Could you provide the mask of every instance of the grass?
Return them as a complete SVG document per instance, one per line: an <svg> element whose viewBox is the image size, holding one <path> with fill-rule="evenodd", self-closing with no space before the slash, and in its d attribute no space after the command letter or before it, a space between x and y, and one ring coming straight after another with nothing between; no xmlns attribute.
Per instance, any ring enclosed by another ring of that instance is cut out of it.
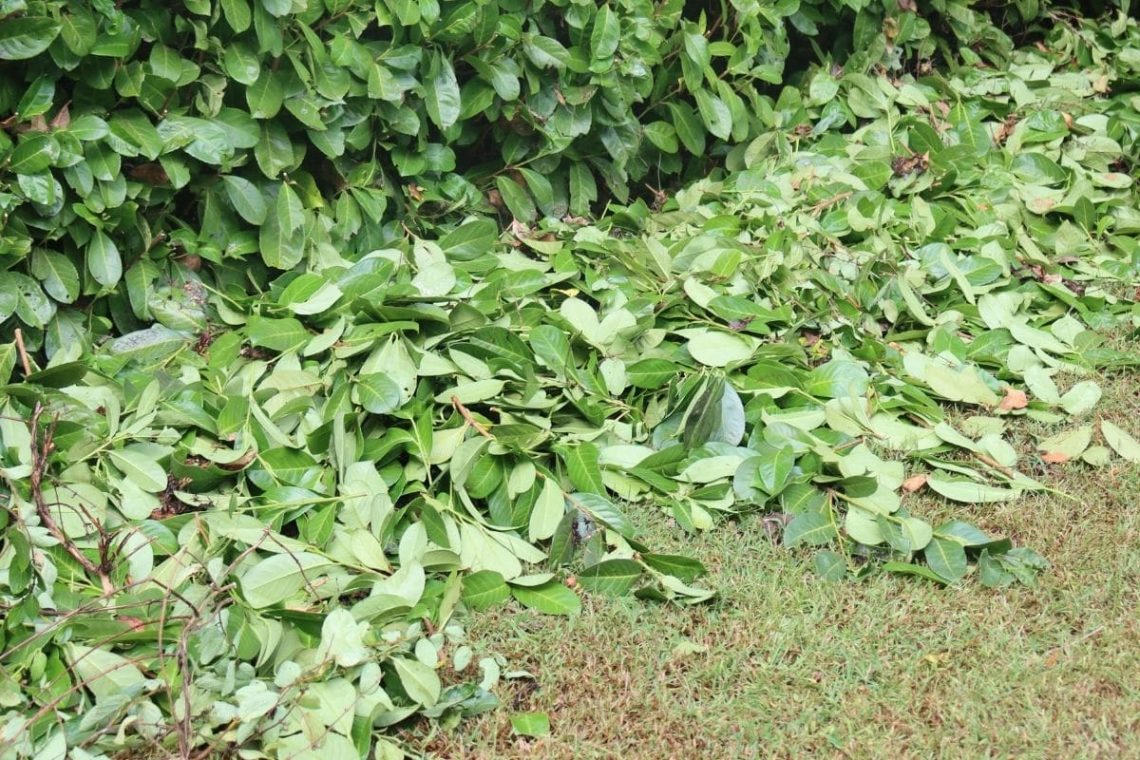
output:
<svg viewBox="0 0 1140 760"><path fill-rule="evenodd" d="M954 589L882 574L866 582L825 583L810 571L809 557L773 546L756 518L727 523L704 536L686 537L654 513L639 516L649 543L698 556L709 566L718 601L694 608L655 606L631 600L585 596L583 613L572 619L547 618L514 606L472 617L470 636L483 649L503 654L513 668L532 672L534 680L516 679L499 688L505 707L444 732L419 727L405 737L429 757L460 758L954 757L1134 757L1140 742L1140 467L1117 460L1100 470L1077 463L1043 466L1049 484L1073 496L1035 495L1007 504L976 506L950 505L919 495L905 497L917 512L931 516L965 515L980 526L1038 550L1054 564L1035 588L984 589L974 580ZM1106 394L1094 415L1107 418L1140 434L1140 386L1132 376L1103 379ZM509 718L516 711L545 711L551 717L552 735L535 740L512 735ZM1047 428L1030 424L1019 431L1026 461L1032 461L1032 438Z"/></svg>

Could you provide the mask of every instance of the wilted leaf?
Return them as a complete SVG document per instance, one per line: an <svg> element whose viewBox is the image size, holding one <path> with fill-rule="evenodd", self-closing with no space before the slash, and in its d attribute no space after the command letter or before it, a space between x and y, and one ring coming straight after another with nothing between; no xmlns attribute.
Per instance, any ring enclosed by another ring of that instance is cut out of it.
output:
<svg viewBox="0 0 1140 760"><path fill-rule="evenodd" d="M1102 433L1109 446L1120 456L1129 462L1140 462L1140 441L1113 423L1103 419L1100 424Z"/></svg>
<svg viewBox="0 0 1140 760"><path fill-rule="evenodd" d="M1006 388L1005 395L1002 399L999 408L1007 411L1025 408L1028 404L1028 398L1026 392L1011 388Z"/></svg>
<svg viewBox="0 0 1140 760"><path fill-rule="evenodd" d="M908 478L902 483L901 488L904 492L912 493L917 491L927 484L929 475L925 473L919 473Z"/></svg>

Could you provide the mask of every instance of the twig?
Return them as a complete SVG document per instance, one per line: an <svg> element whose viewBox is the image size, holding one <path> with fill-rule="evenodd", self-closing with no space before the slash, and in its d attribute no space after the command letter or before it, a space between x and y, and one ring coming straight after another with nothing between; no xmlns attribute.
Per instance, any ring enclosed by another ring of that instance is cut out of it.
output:
<svg viewBox="0 0 1140 760"><path fill-rule="evenodd" d="M25 376L31 374L30 363L23 338L22 331L20 328L16 328L14 332L15 340L19 354L20 355Z"/></svg>
<svg viewBox="0 0 1140 760"><path fill-rule="evenodd" d="M490 440L496 440L492 433L473 417L468 409L462 403L457 396L452 395L451 400L454 407L461 415L465 419L466 423L470 425L480 434Z"/></svg>
<svg viewBox="0 0 1140 760"><path fill-rule="evenodd" d="M32 470L30 476L31 491L38 515L44 527L77 562L90 574L99 577L105 595L110 596L116 590L105 568L98 566L82 553L60 528L53 517L49 506L43 496L42 483L48 459L54 447L50 431L41 437L39 423L44 407L37 401L29 425L31 437L32 461Z"/></svg>
<svg viewBox="0 0 1140 760"><path fill-rule="evenodd" d="M980 452L973 452L974 456L979 460L985 464L996 469L1008 477L1012 479L1016 476L1013 470L1001 464L997 461L987 455Z"/></svg>
<svg viewBox="0 0 1140 760"><path fill-rule="evenodd" d="M841 192L830 198L821 201L808 208L809 213L815 214L852 196L852 191Z"/></svg>

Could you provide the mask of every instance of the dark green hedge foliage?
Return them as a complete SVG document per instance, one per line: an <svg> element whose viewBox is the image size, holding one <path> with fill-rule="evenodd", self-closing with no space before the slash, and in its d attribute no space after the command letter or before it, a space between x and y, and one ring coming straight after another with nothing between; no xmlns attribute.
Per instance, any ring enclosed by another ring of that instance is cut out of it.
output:
<svg viewBox="0 0 1140 760"><path fill-rule="evenodd" d="M180 283L206 260L218 287L242 295L281 271L340 254L351 260L412 229L446 226L472 211L528 222L542 216L583 215L611 200L623 203L704 172L763 132L792 126L778 99L789 54L800 69L819 52L826 66L853 51L847 72L878 66L914 69L941 52L971 62L1001 55L1010 41L991 18L962 1L809 0L554 2L295 0L190 0L179 4L151 0L0 0L0 287L0 322L7 340L20 324L29 348L48 354L158 322L174 330L200 330L203 314ZM1040 15L1038 0L1022 0L1001 10L999 21ZM828 125L855 121L847 106L837 100L822 115Z"/></svg>

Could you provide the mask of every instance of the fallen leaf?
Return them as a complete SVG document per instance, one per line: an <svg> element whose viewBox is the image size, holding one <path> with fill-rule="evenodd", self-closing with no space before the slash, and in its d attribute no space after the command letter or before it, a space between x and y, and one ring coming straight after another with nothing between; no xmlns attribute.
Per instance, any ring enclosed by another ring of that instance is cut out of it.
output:
<svg viewBox="0 0 1140 760"><path fill-rule="evenodd" d="M1027 394L1023 391L1012 388L1007 388L1005 396L1000 403L998 408L1002 410L1013 410L1025 408L1028 404L1028 399Z"/></svg>
<svg viewBox="0 0 1140 760"><path fill-rule="evenodd" d="M926 485L928 478L928 474L924 473L920 473L906 479L901 486L902 490L908 493L912 493L922 488Z"/></svg>
<svg viewBox="0 0 1140 760"><path fill-rule="evenodd" d="M1041 455L1042 461L1052 464L1060 464L1069 461L1070 457L1064 453L1058 452L1047 452Z"/></svg>

